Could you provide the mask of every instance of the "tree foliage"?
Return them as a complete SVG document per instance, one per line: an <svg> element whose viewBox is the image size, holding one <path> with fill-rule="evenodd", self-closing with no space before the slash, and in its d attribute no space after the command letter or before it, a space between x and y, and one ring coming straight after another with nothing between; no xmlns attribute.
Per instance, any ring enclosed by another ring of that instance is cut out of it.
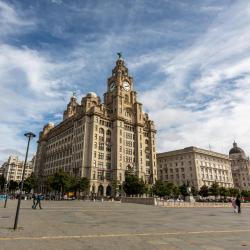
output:
<svg viewBox="0 0 250 250"><path fill-rule="evenodd" d="M76 183L70 188L74 188L76 191L80 192L84 192L88 191L89 187L90 184L88 179L86 177L83 177L79 178L73 178L73 183Z"/></svg>
<svg viewBox="0 0 250 250"><path fill-rule="evenodd" d="M203 197L208 197L209 195L209 188L205 185L204 185L200 188L199 193L199 195Z"/></svg>
<svg viewBox="0 0 250 250"><path fill-rule="evenodd" d="M86 192L89 188L89 180L85 177L77 178L72 176L68 173L63 171L64 170L59 170L59 172L58 172L53 175L48 177L44 183L46 188L47 192L49 192L53 190L62 194L65 192L74 191L75 193L79 192Z"/></svg>
<svg viewBox="0 0 250 250"><path fill-rule="evenodd" d="M217 197L219 194L219 186L217 182L214 182L209 189L209 193L214 196Z"/></svg>
<svg viewBox="0 0 250 250"><path fill-rule="evenodd" d="M238 189L236 188L230 188L228 189L229 195L229 196L234 197L235 197L240 193Z"/></svg>
<svg viewBox="0 0 250 250"><path fill-rule="evenodd" d="M128 172L125 176L125 180L123 184L123 188L124 192L128 195L132 195L143 194L145 193L145 183L140 179L136 176L132 174L128 174Z"/></svg>
<svg viewBox="0 0 250 250"><path fill-rule="evenodd" d="M180 193L181 195L185 197L189 195L188 191L187 187L188 188L186 184L184 184L179 187Z"/></svg>
<svg viewBox="0 0 250 250"><path fill-rule="evenodd" d="M4 188L6 181L3 175L1 175L0 178L0 190L4 190Z"/></svg>
<svg viewBox="0 0 250 250"><path fill-rule="evenodd" d="M160 197L164 197L168 195L169 194L167 184L160 180L157 180L153 186L152 188L153 194Z"/></svg>
<svg viewBox="0 0 250 250"><path fill-rule="evenodd" d="M23 188L25 192L30 193L32 189L35 190L37 189L38 185L38 181L35 175L34 174L33 172L29 177L24 180Z"/></svg>
<svg viewBox="0 0 250 250"><path fill-rule="evenodd" d="M17 190L19 185L20 184L16 181L12 180L10 180L9 185L9 191L13 192Z"/></svg>

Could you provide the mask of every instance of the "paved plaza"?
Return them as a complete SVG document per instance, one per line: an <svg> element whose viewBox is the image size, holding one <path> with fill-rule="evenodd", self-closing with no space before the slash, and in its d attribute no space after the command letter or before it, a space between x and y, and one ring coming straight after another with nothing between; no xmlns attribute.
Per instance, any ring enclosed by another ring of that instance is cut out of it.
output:
<svg viewBox="0 0 250 250"><path fill-rule="evenodd" d="M32 201L22 201L22 208L20 212L19 228L16 232L12 230L16 206L17 201L9 201L7 210L3 208L3 201L0 201L0 250L11 250L17 249L21 250L36 249L70 249L75 250L82 249L123 250L127 249L132 250L137 249L150 250L154 249L165 250L183 249L187 250L204 249L211 250L230 249L234 250L241 249L250 249L250 208L245 208L242 214L234 214L231 208L174 208L158 207L134 204L124 204L112 202L66 201L43 201L43 209L31 210Z"/></svg>

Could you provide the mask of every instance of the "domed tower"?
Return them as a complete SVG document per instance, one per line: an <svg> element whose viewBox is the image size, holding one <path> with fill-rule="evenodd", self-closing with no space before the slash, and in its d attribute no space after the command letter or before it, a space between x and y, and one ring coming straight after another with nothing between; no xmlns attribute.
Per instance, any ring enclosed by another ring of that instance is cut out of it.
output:
<svg viewBox="0 0 250 250"><path fill-rule="evenodd" d="M234 140L233 146L234 147L230 149L229 154L230 158L246 158L246 156L244 150L237 146L237 144Z"/></svg>
<svg viewBox="0 0 250 250"><path fill-rule="evenodd" d="M236 188L240 188L242 190L250 190L250 166L249 159L246 155L243 149L237 146L237 144L234 140L233 147L234 148L231 148L229 152L229 156L231 160L232 172L234 184Z"/></svg>
<svg viewBox="0 0 250 250"><path fill-rule="evenodd" d="M77 102L77 98L75 94L74 92L70 99L70 101L67 106L67 108L64 112L63 116L63 120L65 120L69 118L75 114L76 114L77 110L77 106L79 106L79 104Z"/></svg>

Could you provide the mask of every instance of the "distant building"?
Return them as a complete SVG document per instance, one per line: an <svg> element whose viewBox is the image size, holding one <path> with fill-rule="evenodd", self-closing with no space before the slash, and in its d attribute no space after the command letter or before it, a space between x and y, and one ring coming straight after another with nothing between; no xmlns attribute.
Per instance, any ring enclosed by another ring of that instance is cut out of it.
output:
<svg viewBox="0 0 250 250"><path fill-rule="evenodd" d="M4 171L3 167L1 165L0 167L0 176L2 176Z"/></svg>
<svg viewBox="0 0 250 250"><path fill-rule="evenodd" d="M3 171L3 175L7 181L13 180L14 181L20 182L22 178L22 174L23 170L24 162L19 160L17 155L11 155L8 159L2 166ZM24 179L25 179L31 175L31 174L34 170L34 161L35 157L33 157L33 159L31 161L27 162Z"/></svg>
<svg viewBox="0 0 250 250"><path fill-rule="evenodd" d="M250 190L250 162L249 157L246 156L244 150L239 147L238 147L236 142L233 143L233 148L230 149L229 154L230 160L231 158L232 170L233 178L235 187L240 189L243 190Z"/></svg>
<svg viewBox="0 0 250 250"><path fill-rule="evenodd" d="M180 185L188 183L198 189L204 185L211 186L215 181L221 186L228 188L234 186L233 183L231 168L231 164L229 156L219 153L195 147L188 147L180 150L171 151L157 154L157 159L158 179L166 182L170 182L180 186Z"/></svg>
<svg viewBox="0 0 250 250"><path fill-rule="evenodd" d="M125 179L125 171L129 170L149 184L153 184L157 176L156 165L156 132L153 121L149 119L148 113L143 113L142 104L137 101L137 94L134 88L133 78L129 75L128 70L120 54L118 59L110 77L107 80L107 89L104 95L104 103L95 93L91 92L81 99L81 103L78 103L76 96L72 96L63 115L63 121L56 126L52 123L45 125L39 137L35 172L40 180L45 179L49 176L57 172L61 169L76 177L87 177L90 181L90 191L92 194L105 195L109 196L112 192L112 183L115 182L120 186Z"/></svg>

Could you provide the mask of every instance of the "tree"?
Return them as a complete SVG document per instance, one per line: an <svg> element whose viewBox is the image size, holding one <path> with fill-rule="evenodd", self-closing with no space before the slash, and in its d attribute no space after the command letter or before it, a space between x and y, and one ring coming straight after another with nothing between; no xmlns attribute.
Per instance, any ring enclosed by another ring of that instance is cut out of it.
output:
<svg viewBox="0 0 250 250"><path fill-rule="evenodd" d="M192 186L191 188L191 192L193 196L197 196L198 194L198 189L197 191L196 187Z"/></svg>
<svg viewBox="0 0 250 250"><path fill-rule="evenodd" d="M175 194L177 190L176 189L175 191L176 187L173 183L168 182L170 183L166 183L167 189L167 191L166 196L169 197L174 195Z"/></svg>
<svg viewBox="0 0 250 250"><path fill-rule="evenodd" d="M25 181L24 179L24 183L23 188L25 192L30 193L33 188L33 190L37 189L38 185L38 181L35 175L34 174L33 172L28 178L27 177Z"/></svg>
<svg viewBox="0 0 250 250"><path fill-rule="evenodd" d="M50 185L53 190L57 191L62 195L65 191L69 191L69 190L72 185L72 179L69 174L60 169L59 172L55 173L51 178L50 181Z"/></svg>
<svg viewBox="0 0 250 250"><path fill-rule="evenodd" d="M209 189L210 194L216 197L219 195L219 186L217 182L214 182Z"/></svg>
<svg viewBox="0 0 250 250"><path fill-rule="evenodd" d="M234 197L235 197L239 194L239 190L236 188L230 188L228 189L229 195L229 196Z"/></svg>
<svg viewBox="0 0 250 250"><path fill-rule="evenodd" d="M250 191L244 190L241 191L241 196L244 197L248 197L246 198L250 197Z"/></svg>
<svg viewBox="0 0 250 250"><path fill-rule="evenodd" d="M189 194L187 189L187 185L185 184L181 185L179 188L180 194L184 197L188 196Z"/></svg>
<svg viewBox="0 0 250 250"><path fill-rule="evenodd" d="M76 179L75 190L79 192L84 192L88 191L89 187L90 184L88 179L85 177L80 177L82 178L78 178Z"/></svg>
<svg viewBox="0 0 250 250"><path fill-rule="evenodd" d="M204 185L200 188L199 192L199 196L200 195L203 197L208 197L209 195L209 188L205 185Z"/></svg>
<svg viewBox="0 0 250 250"><path fill-rule="evenodd" d="M227 190L225 187L219 187L219 195L224 197L225 200L226 198L229 194L228 188Z"/></svg>
<svg viewBox="0 0 250 250"><path fill-rule="evenodd" d="M166 184L167 183L162 182L164 181L158 180L157 180L153 186L152 189L154 195L161 197L165 197L168 193L168 188Z"/></svg>
<svg viewBox="0 0 250 250"><path fill-rule="evenodd" d="M174 185L172 191L172 193L174 197L178 197L180 194L180 190L178 186Z"/></svg>
<svg viewBox="0 0 250 250"><path fill-rule="evenodd" d="M126 174L125 176L125 180L123 184L123 188L124 192L128 195L132 195L143 194L145 193L145 183L140 179L136 176L132 174Z"/></svg>
<svg viewBox="0 0 250 250"><path fill-rule="evenodd" d="M6 181L3 175L1 175L0 178L0 190L4 190L4 188Z"/></svg>
<svg viewBox="0 0 250 250"><path fill-rule="evenodd" d="M12 193L13 192L17 190L19 185L17 181L11 180L10 180L9 185L9 189Z"/></svg>

